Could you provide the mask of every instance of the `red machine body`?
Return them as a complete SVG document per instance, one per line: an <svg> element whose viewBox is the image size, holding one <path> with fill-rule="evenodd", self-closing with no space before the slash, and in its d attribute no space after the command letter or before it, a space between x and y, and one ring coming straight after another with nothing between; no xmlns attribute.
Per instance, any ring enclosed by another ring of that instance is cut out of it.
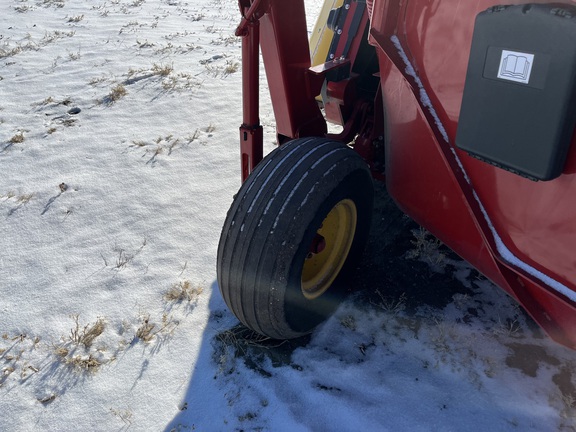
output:
<svg viewBox="0 0 576 432"><path fill-rule="evenodd" d="M303 0L239 0L244 19L237 33L244 36L244 123L241 128L244 179L263 156L258 117L257 53L260 44L267 73L280 143L289 138L325 135L325 120L315 98L323 92L327 118L342 122L343 130L339 138L352 144L386 183L389 192L402 210L517 300L554 340L576 349L576 201L570 197L576 192L576 145L572 139L562 174L553 180L536 182L472 157L455 145L476 15L498 3L488 0L465 4L459 0L377 0L351 3L356 7L366 2L363 25L368 27L368 39L377 56L377 70L369 73L377 79L376 91L365 93L353 68L359 40L367 36L361 31L349 42L349 51L311 69ZM384 148L386 168L381 172L376 155ZM351 67L351 72L331 80L338 72Z"/></svg>

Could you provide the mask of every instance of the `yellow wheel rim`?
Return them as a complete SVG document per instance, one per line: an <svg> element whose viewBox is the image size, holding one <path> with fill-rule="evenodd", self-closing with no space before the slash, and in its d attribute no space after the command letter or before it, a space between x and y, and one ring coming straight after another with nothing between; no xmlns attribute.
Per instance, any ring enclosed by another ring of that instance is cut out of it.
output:
<svg viewBox="0 0 576 432"><path fill-rule="evenodd" d="M318 231L305 260L302 273L302 291L305 297L311 300L319 297L329 288L344 265L354 239L357 222L357 211L354 202L349 199L344 199L336 204L327 215Z"/></svg>

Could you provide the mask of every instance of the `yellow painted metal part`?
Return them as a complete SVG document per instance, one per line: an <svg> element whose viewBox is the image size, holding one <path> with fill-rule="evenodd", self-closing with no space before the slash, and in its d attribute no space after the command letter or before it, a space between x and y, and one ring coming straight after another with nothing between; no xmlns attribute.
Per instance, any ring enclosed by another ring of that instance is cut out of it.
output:
<svg viewBox="0 0 576 432"><path fill-rule="evenodd" d="M312 300L323 294L332 284L343 267L353 242L357 224L357 211L354 202L349 199L344 199L335 205L326 217L317 233L323 240L323 249L317 253L310 252L304 263L302 274L302 292L306 298Z"/></svg>
<svg viewBox="0 0 576 432"><path fill-rule="evenodd" d="M324 4L318 17L310 39L310 45L312 66L314 66L325 63L334 34L334 32L327 27L327 21L331 10L341 7L345 0L325 0Z"/></svg>

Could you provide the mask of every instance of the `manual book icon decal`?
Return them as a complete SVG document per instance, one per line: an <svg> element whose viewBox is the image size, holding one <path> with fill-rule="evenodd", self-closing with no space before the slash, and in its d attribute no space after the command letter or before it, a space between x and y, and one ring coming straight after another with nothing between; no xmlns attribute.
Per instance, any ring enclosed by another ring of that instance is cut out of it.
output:
<svg viewBox="0 0 576 432"><path fill-rule="evenodd" d="M534 60L534 56L533 54L504 50L502 50L501 59L497 77L499 78L522 83L527 84L529 83L532 67Z"/></svg>

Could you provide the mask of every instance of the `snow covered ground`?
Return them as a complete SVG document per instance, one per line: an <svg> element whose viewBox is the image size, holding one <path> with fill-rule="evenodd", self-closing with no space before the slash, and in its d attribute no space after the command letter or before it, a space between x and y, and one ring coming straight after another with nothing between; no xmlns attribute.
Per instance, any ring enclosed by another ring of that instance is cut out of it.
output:
<svg viewBox="0 0 576 432"><path fill-rule="evenodd" d="M388 267L398 276L358 280L361 290L348 300L326 324L302 341L276 344L246 332L224 305L215 280L216 249L224 216L239 185L238 126L241 120L240 42L232 35L239 18L235 0L3 0L0 5L0 337L0 431L250 431L459 431L463 430L526 431L575 430L575 353L549 341L508 297L399 215L401 230L386 239L372 238L364 274L382 275L373 269ZM274 134L272 112L265 97L262 112L267 152L273 148ZM441 292L446 301L428 301L420 295L428 285L431 293ZM375 232L383 231L389 211L375 214ZM306 0L311 13L317 13L321 0ZM378 262L379 252L392 252L396 258Z"/></svg>

